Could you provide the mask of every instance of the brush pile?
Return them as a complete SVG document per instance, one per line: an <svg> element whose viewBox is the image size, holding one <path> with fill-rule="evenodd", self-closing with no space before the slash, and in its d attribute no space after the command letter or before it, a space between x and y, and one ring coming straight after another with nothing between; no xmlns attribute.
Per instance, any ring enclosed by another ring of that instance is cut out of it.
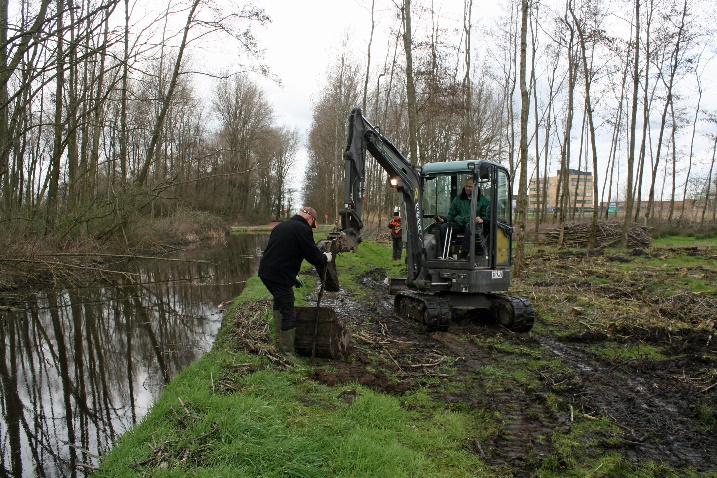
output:
<svg viewBox="0 0 717 478"><path fill-rule="evenodd" d="M595 246L600 248L609 247L615 247L619 246L622 237L623 223L618 221L598 221L597 225ZM582 248L587 246L591 229L591 223L587 222L566 222L563 226L563 245L566 247L578 247ZM648 228L632 223L629 229L627 246L630 248L644 248L649 247L651 240ZM546 242L550 244L558 244L561 236L561 227L560 226L546 230L543 234Z"/></svg>

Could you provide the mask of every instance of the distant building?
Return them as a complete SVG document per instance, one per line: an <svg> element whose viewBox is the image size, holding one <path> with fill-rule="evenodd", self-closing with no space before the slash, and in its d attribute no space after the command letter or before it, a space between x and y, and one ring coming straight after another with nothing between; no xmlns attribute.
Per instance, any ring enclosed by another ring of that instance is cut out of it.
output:
<svg viewBox="0 0 717 478"><path fill-rule="evenodd" d="M540 203L543 210L552 211L557 207L558 197L557 199L558 185L561 172L559 169L555 175L547 178L531 179L528 190L528 211L535 211ZM573 169L569 169L568 181L569 203L570 207L579 210L592 210L593 206L593 176L591 172L581 171ZM540 187L540 197L538 190L538 184ZM545 198L545 203L543 204L542 198Z"/></svg>

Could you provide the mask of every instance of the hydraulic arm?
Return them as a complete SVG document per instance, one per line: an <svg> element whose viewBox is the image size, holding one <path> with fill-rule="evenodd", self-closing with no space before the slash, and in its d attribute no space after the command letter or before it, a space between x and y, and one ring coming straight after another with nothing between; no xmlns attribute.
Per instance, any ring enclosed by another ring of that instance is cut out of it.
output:
<svg viewBox="0 0 717 478"><path fill-rule="evenodd" d="M360 231L363 226L361 218L363 197L365 190L365 177L366 151L369 151L379 164L391 177L406 206L407 215L404 225L407 229L407 253L408 281L411 282L419 277L422 261L420 254L423 237L420 225L420 182L418 170L408 159L363 116L360 108L355 108L350 112L348 140L344 154L345 166L345 186L344 207L341 211L341 229L349 235L354 235L360 239Z"/></svg>

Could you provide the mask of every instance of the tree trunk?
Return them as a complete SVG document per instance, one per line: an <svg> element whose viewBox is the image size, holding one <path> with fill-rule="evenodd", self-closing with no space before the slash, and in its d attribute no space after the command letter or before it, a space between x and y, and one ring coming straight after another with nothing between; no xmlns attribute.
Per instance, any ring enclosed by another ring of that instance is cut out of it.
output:
<svg viewBox="0 0 717 478"><path fill-rule="evenodd" d="M63 119L63 95L64 73L65 66L64 59L63 37L64 31L63 25L64 9L64 0L57 0L57 20L58 24L57 35L56 68L56 76L54 130L53 150L48 174L49 182L47 197L47 213L45 233L49 233L54 226L58 210L58 198L59 182L61 163L61 158L63 150L63 134L64 130Z"/></svg>
<svg viewBox="0 0 717 478"><path fill-rule="evenodd" d="M695 70L695 74L697 86L698 97L693 120L692 130L688 160L688 168L684 185L683 194L683 201L680 215L680 219L684 218L685 205L687 197L687 191L692 168L694 156L694 145L702 96L703 93L701 81L698 71L699 61L698 59ZM692 219L695 219L693 211L692 215Z"/></svg>
<svg viewBox="0 0 717 478"><path fill-rule="evenodd" d="M717 156L717 135L714 134L713 149L707 181L705 197L705 201L701 216L701 223L704 223L705 217L710 201L710 195L712 186L715 163ZM717 200L713 202L717 204Z"/></svg>
<svg viewBox="0 0 717 478"><path fill-rule="evenodd" d="M128 147L128 123L127 119L128 97L129 65L129 13L130 11L129 0L125 0L124 47L122 67L122 74L120 108L120 136L119 140L120 158L120 182L123 186L127 180ZM107 179L111 181L112 177Z"/></svg>
<svg viewBox="0 0 717 478"><path fill-rule="evenodd" d="M654 184L656 180L656 175L658 167L668 111L668 109L673 109L673 94L674 81L678 68L680 53L684 33L687 4L685 0L680 23L676 36L674 49L671 54L671 61L669 75L668 79L665 85L667 95L661 119L660 130L655 161L653 168L650 192L648 200L648 210L645 218L649 218L651 207L654 202ZM672 146L674 158L674 150L676 146L673 142ZM669 219L672 220L672 210ZM674 127L673 129L673 138L674 136ZM675 186L673 183L673 191Z"/></svg>
<svg viewBox="0 0 717 478"><path fill-rule="evenodd" d="M517 246L513 266L516 277L520 277L523 269L526 237L526 217L527 187L527 162L528 148L527 133L530 102L526 79L527 59L527 40L528 0L521 0L520 63L520 69L519 76L521 96L520 143L520 174L516 217Z"/></svg>
<svg viewBox="0 0 717 478"><path fill-rule="evenodd" d="M625 209L625 215L621 240L620 245L623 249L627 247L628 237L632 216L632 206L633 198L632 194L633 178L633 171L635 160L636 124L638 101L638 94L640 81L639 72L640 44L640 0L635 0L635 34L634 43L633 88L631 114L630 128L629 132L630 136L628 151L627 174Z"/></svg>
<svg viewBox="0 0 717 478"><path fill-rule="evenodd" d="M0 85L0 185L4 201L4 207L7 212L11 210L13 202L13 191L17 188L11 179L11 172L10 155L11 143L9 137L9 104L7 81ZM4 72L8 67L8 0L0 0L0 72Z"/></svg>
<svg viewBox="0 0 717 478"><path fill-rule="evenodd" d="M403 24L403 41L406 60L406 85L407 101L409 142L410 160L420 165L423 164L422 158L418 158L418 129L417 102L413 70L412 38L411 23L411 0L403 0L402 16Z"/></svg>
<svg viewBox="0 0 717 478"><path fill-rule="evenodd" d="M147 155L136 181L136 185L141 187L145 184L149 171L149 169L155 158L155 149L157 148L161 132L164 126L166 116L171 104L177 82L180 72L183 55L187 42L188 33L193 23L195 12L202 0L193 0L191 6L183 32L183 36L178 51L177 56L169 85L162 101L160 112L152 132L151 138L147 150Z"/></svg>
<svg viewBox="0 0 717 478"><path fill-rule="evenodd" d="M569 29L568 50L568 103L567 107L564 139L564 143L561 155L561 180L562 186L559 207L559 221L561 233L560 232L559 247L563 247L563 235L564 225L569 204L569 173L571 154L571 135L573 120L575 87L577 79L577 65L574 50L575 32L570 22L565 17L564 22Z"/></svg>
<svg viewBox="0 0 717 478"><path fill-rule="evenodd" d="M571 7L571 13L577 29L579 38L584 73L585 89L585 101L588 119L588 124L592 157L592 162L594 174L593 181L593 210L590 233L588 240L588 250L595 247L597 228L598 206L597 198L598 194L597 184L598 158L596 146L596 141L595 128L593 116L593 109L591 99L591 91L592 69L589 67L587 59L585 34Z"/></svg>
<svg viewBox="0 0 717 478"><path fill-rule="evenodd" d="M372 0L371 5L371 28L369 40L367 48L367 58L366 71L364 79L363 95L362 100L362 111L366 112L367 103L368 87L370 73L371 59L371 50L373 39L375 27L375 21L374 17L375 9L375 0Z"/></svg>

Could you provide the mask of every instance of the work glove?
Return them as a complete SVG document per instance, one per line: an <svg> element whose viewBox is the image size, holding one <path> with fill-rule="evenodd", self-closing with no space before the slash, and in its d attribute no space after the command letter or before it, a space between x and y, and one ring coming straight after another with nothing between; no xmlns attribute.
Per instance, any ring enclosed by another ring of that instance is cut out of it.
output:
<svg viewBox="0 0 717 478"><path fill-rule="evenodd" d="M304 286L304 281L298 276L297 275L294 281L294 287L296 288L300 288Z"/></svg>
<svg viewBox="0 0 717 478"><path fill-rule="evenodd" d="M324 254L326 257L328 262L332 262L331 261L333 257L333 256L332 252L324 252Z"/></svg>

